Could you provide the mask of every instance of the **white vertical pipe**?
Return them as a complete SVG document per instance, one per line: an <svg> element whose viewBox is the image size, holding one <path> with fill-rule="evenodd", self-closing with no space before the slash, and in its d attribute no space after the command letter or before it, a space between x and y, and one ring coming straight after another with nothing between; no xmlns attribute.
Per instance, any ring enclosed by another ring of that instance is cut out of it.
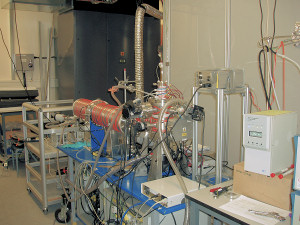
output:
<svg viewBox="0 0 300 225"><path fill-rule="evenodd" d="M52 40L53 42L52 37L53 35L52 34L53 30L51 30L55 28L51 27L49 30L49 35L48 33L49 38L49 42L48 55L47 74L46 81L47 86L46 87L46 101L50 101L50 90L51 84L50 86L51 78L50 72L51 70L51 60L52 44Z"/></svg>
<svg viewBox="0 0 300 225"><path fill-rule="evenodd" d="M243 95L243 115L247 113L249 113L249 87L247 86L246 85L245 92ZM241 162L244 161L244 148L242 144L241 149L240 160ZM243 133L243 126L242 128L242 135ZM243 143L243 140L240 142Z"/></svg>
<svg viewBox="0 0 300 225"><path fill-rule="evenodd" d="M166 81L168 85L169 85L171 77L170 73L171 53L171 34L170 30L171 26L171 0L165 0L163 6L163 14L164 12L163 19L163 78L162 76L163 81Z"/></svg>
<svg viewBox="0 0 300 225"><path fill-rule="evenodd" d="M225 0L225 68L230 68L231 56L231 0Z"/></svg>
<svg viewBox="0 0 300 225"><path fill-rule="evenodd" d="M223 160L221 161L228 161L228 157L229 143L229 130L230 108L230 95L225 95L224 101L225 100L224 113L224 128L223 133L224 143Z"/></svg>
<svg viewBox="0 0 300 225"><path fill-rule="evenodd" d="M42 45L42 33L41 28L42 30L42 25L40 21L38 23L38 32L39 50L39 62L40 80L40 97L41 101L45 101L45 89L44 91L45 84L43 69L43 63L42 56L43 58Z"/></svg>
<svg viewBox="0 0 300 225"><path fill-rule="evenodd" d="M223 150L221 162L221 169L222 167L222 161L224 160L228 160L229 139L229 127L230 99L230 95L226 95L226 97L225 108L223 104L223 110L222 114L223 118L223 122L222 125L224 125L221 130L222 140ZM225 0L225 68L230 68L231 60L231 0ZM221 100L224 101L224 98Z"/></svg>
<svg viewBox="0 0 300 225"><path fill-rule="evenodd" d="M224 89L217 89L217 114L217 138L216 165L216 184L218 184L222 182L222 163L223 147L224 139L223 141L224 120L223 122L224 116Z"/></svg>
<svg viewBox="0 0 300 225"><path fill-rule="evenodd" d="M194 120L193 123L193 134L192 151L192 180L196 180L197 173L198 167L198 125L197 121ZM194 96L193 101L193 105L198 105L198 94L197 92ZM193 87L193 94L196 92L198 88L197 87ZM203 146L203 143L202 144Z"/></svg>

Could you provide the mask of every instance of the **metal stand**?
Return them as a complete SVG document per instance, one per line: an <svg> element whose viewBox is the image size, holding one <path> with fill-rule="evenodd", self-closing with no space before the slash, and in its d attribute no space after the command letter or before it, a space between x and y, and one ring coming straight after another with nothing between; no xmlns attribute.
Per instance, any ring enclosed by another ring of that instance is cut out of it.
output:
<svg viewBox="0 0 300 225"><path fill-rule="evenodd" d="M231 89L230 90L224 89L211 89L207 88L199 89L198 93L204 93L213 94L217 95L217 123L216 146L216 184L221 183L222 181L222 162L224 159L227 160L228 150L228 144L229 122L229 95L234 94L241 94L243 98L243 109L242 114L248 113L248 109L249 87L245 86L241 88ZM193 122L193 148L192 163L193 161L192 170L193 174L192 175L193 180L197 176L198 154L198 129L197 122ZM193 100L194 105L198 105L198 94L195 94L194 101ZM244 152L241 148L241 162L244 157ZM197 87L193 87L193 94L197 89Z"/></svg>
<svg viewBox="0 0 300 225"><path fill-rule="evenodd" d="M57 178L55 174L47 173L46 167L56 162L55 158L56 158L58 149L52 145L46 144L44 139L50 135L64 135L65 133L79 130L75 127L57 128L44 128L44 122L54 122L50 117L45 118L45 114L48 113L71 111L73 110L73 100L58 100L53 102L35 102L34 104L30 103L23 103L22 111L23 121L23 129L24 141L28 141L28 128L39 135L39 142L25 142L24 146L25 154L26 177L28 189L32 192L42 205L43 212L47 213L49 205L56 204L61 202L61 190L57 190L56 184ZM37 120L28 120L27 115L27 110L37 112ZM61 151L59 154L60 162L66 162L67 159ZM33 154L40 160L32 162L30 159L29 154Z"/></svg>

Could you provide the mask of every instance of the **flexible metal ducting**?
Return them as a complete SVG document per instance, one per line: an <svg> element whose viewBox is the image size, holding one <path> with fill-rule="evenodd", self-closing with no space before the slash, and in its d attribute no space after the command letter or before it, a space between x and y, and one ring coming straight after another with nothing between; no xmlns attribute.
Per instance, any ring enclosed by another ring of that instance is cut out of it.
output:
<svg viewBox="0 0 300 225"><path fill-rule="evenodd" d="M144 17L145 13L146 13L158 19L162 19L164 17L163 16L162 12L147 4L143 4L137 8L135 19L135 71L136 93L136 98L140 98L143 102L144 82L144 64L143 45L143 35L144 21Z"/></svg>

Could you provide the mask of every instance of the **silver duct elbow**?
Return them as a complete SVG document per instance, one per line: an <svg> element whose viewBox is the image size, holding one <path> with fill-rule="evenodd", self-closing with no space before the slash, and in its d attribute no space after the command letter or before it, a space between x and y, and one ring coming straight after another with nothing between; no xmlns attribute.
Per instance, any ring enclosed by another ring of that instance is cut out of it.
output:
<svg viewBox="0 0 300 225"><path fill-rule="evenodd" d="M135 19L135 71L136 93L136 98L140 98L143 102L144 84L144 64L143 45L143 35L144 21L144 17L145 13L146 13L158 19L162 19L163 17L163 13L158 10L147 4L143 4L137 8Z"/></svg>
<svg viewBox="0 0 300 225"><path fill-rule="evenodd" d="M155 18L159 19L163 19L163 13L155 8L147 4L142 4L142 7L144 7L146 11L146 13L150 15Z"/></svg>

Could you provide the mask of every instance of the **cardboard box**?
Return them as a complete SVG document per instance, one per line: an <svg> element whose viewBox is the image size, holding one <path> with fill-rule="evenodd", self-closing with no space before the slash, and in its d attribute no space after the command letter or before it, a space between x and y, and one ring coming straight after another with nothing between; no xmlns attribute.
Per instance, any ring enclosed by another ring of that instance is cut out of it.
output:
<svg viewBox="0 0 300 225"><path fill-rule="evenodd" d="M268 204L287 210L291 210L291 200L290 195L292 191L292 185L293 175L291 174L284 177L280 180L277 176L273 178L262 175L256 173L250 172L244 170L244 162L234 165L234 169L233 190L235 192Z"/></svg>

